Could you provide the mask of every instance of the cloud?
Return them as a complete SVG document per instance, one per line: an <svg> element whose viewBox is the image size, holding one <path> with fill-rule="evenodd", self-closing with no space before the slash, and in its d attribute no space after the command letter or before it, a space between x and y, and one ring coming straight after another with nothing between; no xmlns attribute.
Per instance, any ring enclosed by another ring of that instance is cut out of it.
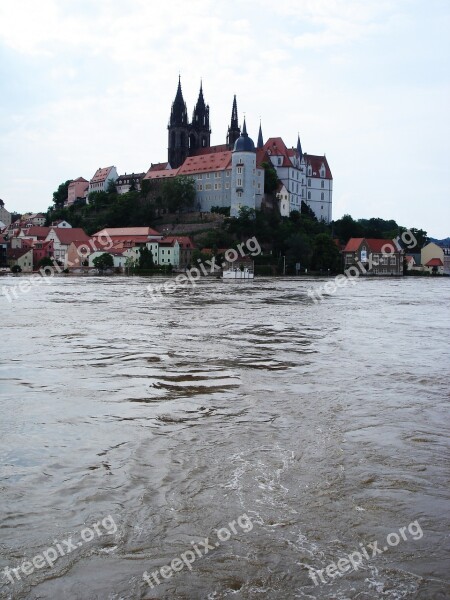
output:
<svg viewBox="0 0 450 600"><path fill-rule="evenodd" d="M439 172L437 157L448 156L448 142L443 133L448 126L446 64L449 52L441 40L449 16L438 0L431 0L425 9L413 0L386 1L328 0L285 0L275 8L272 0L249 0L244 3L206 0L151 2L144 0L63 0L3 0L0 6L0 47L9 65L1 72L10 84L0 99L3 116L0 142L2 186L0 194L11 210L40 210L50 204L52 192L61 181L82 175L88 179L98 167L114 163L120 172L145 170L150 164L167 158L167 122L180 71L187 108L191 115L202 78L206 101L211 105L212 143L224 143L233 97L236 92L241 122L245 110L250 134L256 136L261 114L264 137L281 135L289 146L294 144L299 130L305 151L327 154L334 177L334 215L350 212L356 217L380 210L386 218L394 214L403 222L412 219L414 226L446 229L448 174ZM422 203L425 196L434 209L425 211Z"/></svg>

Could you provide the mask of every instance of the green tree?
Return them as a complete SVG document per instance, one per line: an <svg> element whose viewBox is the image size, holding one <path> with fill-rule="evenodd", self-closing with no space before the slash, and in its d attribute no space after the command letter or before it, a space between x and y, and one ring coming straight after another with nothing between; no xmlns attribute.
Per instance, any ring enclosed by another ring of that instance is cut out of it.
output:
<svg viewBox="0 0 450 600"><path fill-rule="evenodd" d="M52 267L54 266L54 261L49 257L43 257L39 262L38 264L38 268L41 268L49 266Z"/></svg>
<svg viewBox="0 0 450 600"><path fill-rule="evenodd" d="M317 218L313 210L302 200L301 203L301 213L302 215L306 215L312 219L313 220L317 221Z"/></svg>
<svg viewBox="0 0 450 600"><path fill-rule="evenodd" d="M17 264L16 264L11 267L11 272L15 274L22 272L22 268Z"/></svg>
<svg viewBox="0 0 450 600"><path fill-rule="evenodd" d="M112 268L114 265L114 260L112 255L108 253L103 253L103 254L95 258L94 257L93 263L94 267L95 267L100 271L102 271L108 268Z"/></svg>
<svg viewBox="0 0 450 600"><path fill-rule="evenodd" d="M308 236L299 232L291 235L286 241L287 250L286 251L286 260L288 265L293 266L298 262L301 263L302 267L309 267L312 250L311 246L311 242Z"/></svg>
<svg viewBox="0 0 450 600"><path fill-rule="evenodd" d="M139 264L139 268L144 269L153 269L155 265L154 266L153 254L151 250L150 250L145 246L140 249Z"/></svg>
<svg viewBox="0 0 450 600"><path fill-rule="evenodd" d="M68 188L70 184L73 180L68 180L65 182L60 184L55 192L53 192L53 201L56 208L62 208L68 196Z"/></svg>
<svg viewBox="0 0 450 600"><path fill-rule="evenodd" d="M315 270L329 270L332 272L341 271L341 256L338 248L330 235L326 233L321 233L314 236L312 252L311 267Z"/></svg>
<svg viewBox="0 0 450 600"><path fill-rule="evenodd" d="M280 182L278 178L277 173L272 163L264 162L263 161L262 166L264 170L264 192L269 194L274 193L277 189Z"/></svg>
<svg viewBox="0 0 450 600"><path fill-rule="evenodd" d="M195 180L192 177L178 176L166 180L163 182L161 191L163 204L171 213L180 212L186 209L192 208L195 202L196 192Z"/></svg>
<svg viewBox="0 0 450 600"><path fill-rule="evenodd" d="M364 237L365 233L364 226L363 228L362 224L354 220L349 214L345 214L342 218L338 220L333 222L333 231L335 236L337 236L342 243L347 243L350 238Z"/></svg>
<svg viewBox="0 0 450 600"><path fill-rule="evenodd" d="M117 192L116 184L114 179L110 178L108 181L106 191L107 194L116 194Z"/></svg>

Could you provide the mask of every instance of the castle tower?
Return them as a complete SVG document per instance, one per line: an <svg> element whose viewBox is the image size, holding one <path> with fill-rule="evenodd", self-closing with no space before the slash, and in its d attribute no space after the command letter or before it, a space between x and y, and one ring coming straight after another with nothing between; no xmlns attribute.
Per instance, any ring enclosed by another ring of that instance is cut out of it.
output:
<svg viewBox="0 0 450 600"><path fill-rule="evenodd" d="M170 118L168 126L168 160L173 169L181 166L188 154L189 148L189 127L186 104L185 104L182 93L180 77L179 79L177 91L171 110Z"/></svg>
<svg viewBox="0 0 450 600"><path fill-rule="evenodd" d="M245 117L241 136L236 141L232 153L231 194L231 201L230 216L238 216L241 208L246 207L256 209L256 183L255 179L256 161L256 152L253 140L248 135L246 127Z"/></svg>
<svg viewBox="0 0 450 600"><path fill-rule="evenodd" d="M235 142L239 138L241 134L240 129L238 123L238 115L237 108L236 95L234 95L232 110L231 120L227 135L227 145L229 149L233 149Z"/></svg>
<svg viewBox="0 0 450 600"><path fill-rule="evenodd" d="M205 105L202 87L202 82L201 82L198 100L193 112L192 122L190 127L189 136L189 150L192 151L201 148L210 147L210 135L211 133L209 121L209 105Z"/></svg>

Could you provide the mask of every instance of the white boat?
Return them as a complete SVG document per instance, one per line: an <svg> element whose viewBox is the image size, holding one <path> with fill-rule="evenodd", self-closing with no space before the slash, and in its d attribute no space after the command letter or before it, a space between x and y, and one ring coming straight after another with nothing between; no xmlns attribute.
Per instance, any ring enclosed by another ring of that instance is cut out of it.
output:
<svg viewBox="0 0 450 600"><path fill-rule="evenodd" d="M232 267L227 269L223 271L222 278L225 280L249 280L254 279L254 272L253 268L246 267L240 268L236 267Z"/></svg>

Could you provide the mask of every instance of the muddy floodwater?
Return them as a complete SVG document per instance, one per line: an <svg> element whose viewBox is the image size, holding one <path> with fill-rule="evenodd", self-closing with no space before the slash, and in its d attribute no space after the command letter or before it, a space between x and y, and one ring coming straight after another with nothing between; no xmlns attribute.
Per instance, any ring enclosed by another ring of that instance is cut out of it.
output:
<svg viewBox="0 0 450 600"><path fill-rule="evenodd" d="M0 598L41 600L228 599L444 600L450 598L448 437L450 385L450 278L362 279L314 304L306 290L324 285L322 280L257 278L252 282L203 281L152 301L145 286L160 280L135 277L58 277L10 297L0 297L1 340L0 393ZM1 289L10 289L27 277L1 277Z"/></svg>

